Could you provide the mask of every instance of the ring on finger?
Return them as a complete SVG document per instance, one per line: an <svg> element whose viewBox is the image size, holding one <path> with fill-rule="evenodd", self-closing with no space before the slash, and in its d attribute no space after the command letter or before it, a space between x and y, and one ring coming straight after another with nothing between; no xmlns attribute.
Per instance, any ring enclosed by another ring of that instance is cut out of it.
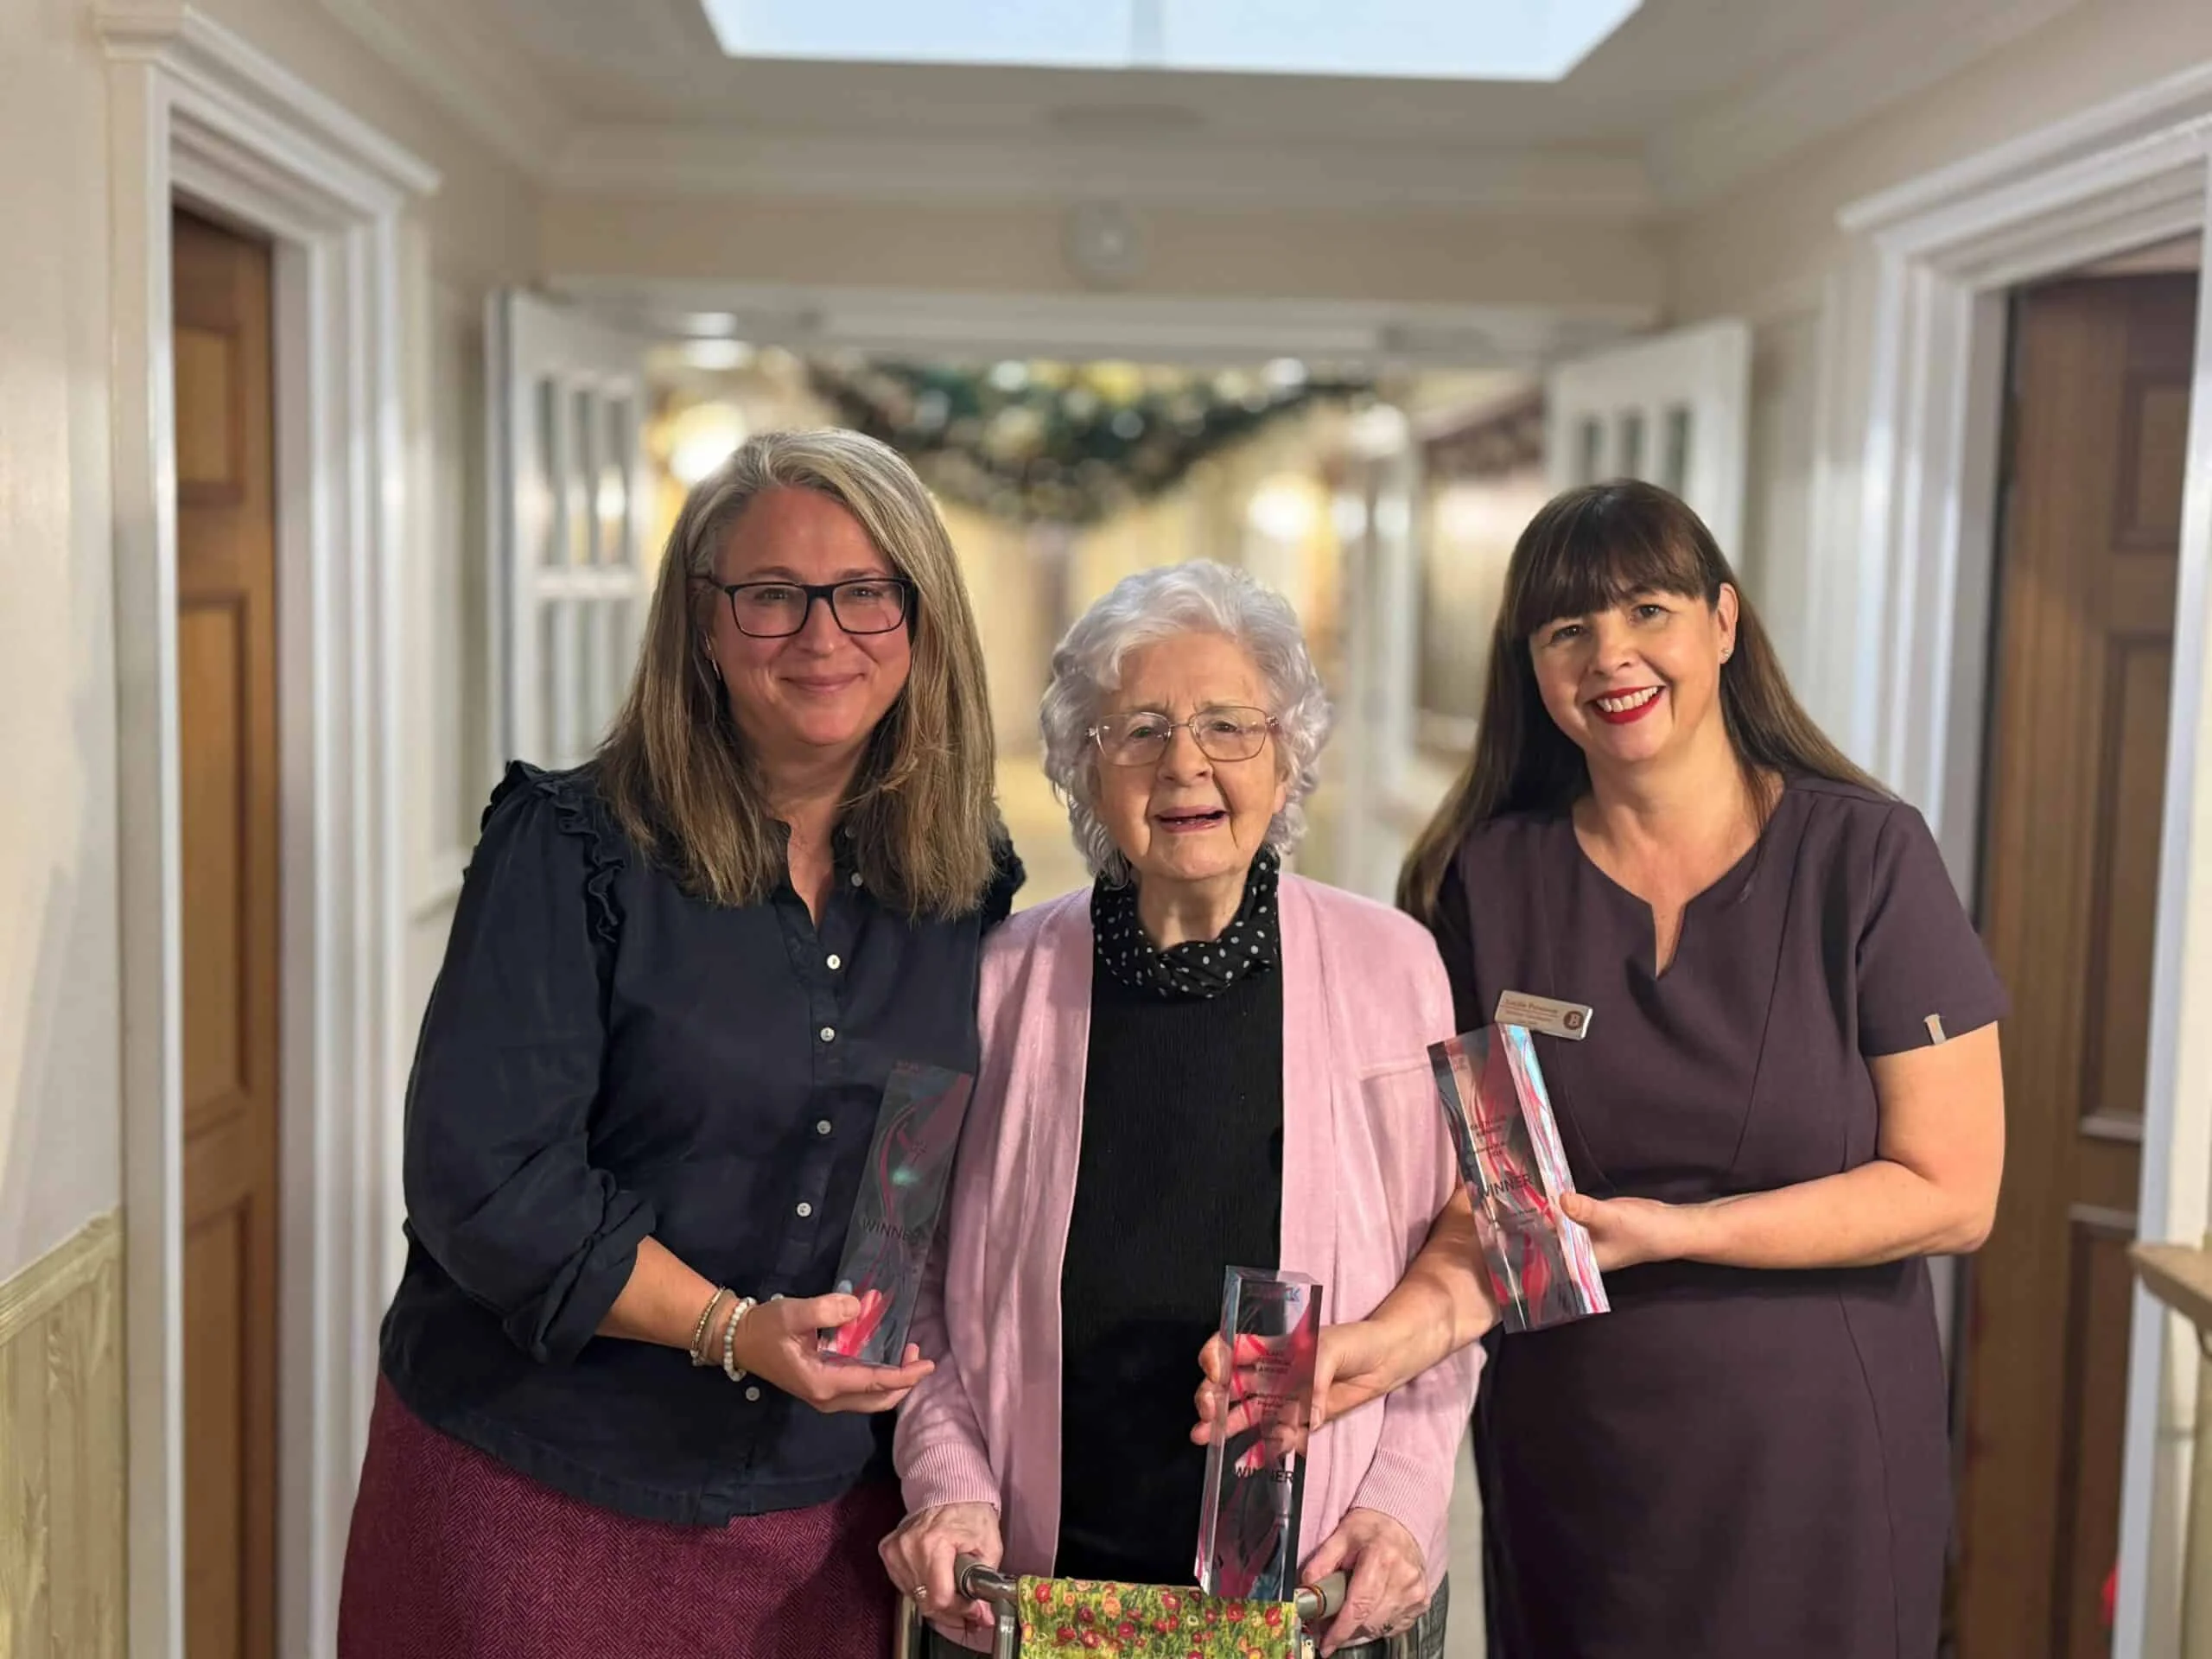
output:
<svg viewBox="0 0 2212 1659"><path fill-rule="evenodd" d="M923 1585L916 1587L912 1593L913 1600L918 1605L925 1605L928 1598L928 1586Z"/></svg>

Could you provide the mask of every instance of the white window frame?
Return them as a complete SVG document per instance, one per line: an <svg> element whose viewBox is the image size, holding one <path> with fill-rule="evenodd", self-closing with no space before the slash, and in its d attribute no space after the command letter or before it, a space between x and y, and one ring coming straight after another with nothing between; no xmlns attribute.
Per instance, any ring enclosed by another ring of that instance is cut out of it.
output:
<svg viewBox="0 0 2212 1659"><path fill-rule="evenodd" d="M1739 319L1721 318L1614 347L1560 365L1547 381L1547 465L1555 490L1621 476L1636 478L1672 488L1699 513L1729 559L1740 562L1748 448L1751 345L1750 326ZM1687 467L1675 477L1663 463L1670 423L1679 415L1688 423ZM1632 420L1643 440L1634 454L1624 436ZM1594 453L1585 456L1585 429L1599 437Z"/></svg>
<svg viewBox="0 0 2212 1659"><path fill-rule="evenodd" d="M652 504L641 435L649 412L640 344L617 329L528 294L510 290L491 296L486 317L492 480L492 725L498 766L515 758L554 768L579 765L594 749L626 694L645 620L648 578L645 539ZM620 517L611 524L598 499L609 456L601 454L609 412L627 410L627 453L619 459L625 494ZM580 404L588 416L589 476L575 478ZM568 549L581 532L591 556L556 563L545 556L548 548ZM550 662L543 642L549 617L555 640Z"/></svg>

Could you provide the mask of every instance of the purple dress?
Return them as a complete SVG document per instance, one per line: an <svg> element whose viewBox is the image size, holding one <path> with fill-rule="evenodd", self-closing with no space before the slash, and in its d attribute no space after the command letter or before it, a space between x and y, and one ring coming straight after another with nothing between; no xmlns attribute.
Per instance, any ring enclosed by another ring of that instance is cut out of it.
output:
<svg viewBox="0 0 2212 1659"><path fill-rule="evenodd" d="M1781 1272L1663 1262L1608 1274L1611 1313L1497 1342L1477 1411L1497 1640L1503 1659L1927 1659L1936 1652L1950 1506L1947 1396L1927 1265L1917 1258L1876 1268ZM1657 973L1650 910L1588 860L1566 814L1509 816L1478 828L1456 855L1438 931L1465 1027L1482 1023L1506 989L1586 1003L1594 1010L1585 1041L1536 1038L1575 1180L1591 1194L1689 1202L1783 1186L1853 1168L1876 1156L1877 1104L1867 1059L1967 1033L2002 1017L2005 998L1917 812L1868 791L1822 780L1792 780L1754 849L1686 908L1675 959Z"/></svg>

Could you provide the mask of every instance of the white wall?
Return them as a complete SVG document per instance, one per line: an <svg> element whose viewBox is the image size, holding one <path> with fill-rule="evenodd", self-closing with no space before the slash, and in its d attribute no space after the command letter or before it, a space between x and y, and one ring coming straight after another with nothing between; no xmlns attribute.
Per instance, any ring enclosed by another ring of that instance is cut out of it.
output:
<svg viewBox="0 0 2212 1659"><path fill-rule="evenodd" d="M1745 555L1751 585L1783 644L1785 664L1802 663L1809 630L1819 625L1807 608L1821 317L1824 289L1846 255L1836 214L1852 201L1954 162L2212 57L2212 7L2201 0L2098 0L2077 9L1949 81L1915 96L1721 199L1680 216L1668 226L1670 315L1684 322L1724 315L1747 315L1755 324L1752 454ZM1833 721L1838 711L1815 707L1815 715Z"/></svg>
<svg viewBox="0 0 2212 1659"><path fill-rule="evenodd" d="M10 230L0 267L0 754L7 768L6 808L0 810L0 1280L120 1201L119 990L108 339L109 168L105 65L84 0L14 0L0 9L0 219ZM535 194L378 66L309 0L208 0L202 9L436 166L446 183L413 228L423 265L469 312L487 284L527 270L536 229ZM418 616L439 612L466 550L452 464L439 470L440 498L424 510L427 559ZM461 369L466 331L449 326L425 343L409 429L429 454L458 458L473 435L423 424L436 365ZM456 814L435 800L454 766L431 759L410 776L407 816Z"/></svg>
<svg viewBox="0 0 2212 1659"><path fill-rule="evenodd" d="M2212 10L2199 0L2094 0L1952 79L1891 108L1726 197L1679 219L1669 229L1674 307L1684 319L1735 312L1759 316L1818 303L1817 283L1833 267L1843 247L1835 213L1848 203L2212 58Z"/></svg>
<svg viewBox="0 0 2212 1659"><path fill-rule="evenodd" d="M0 1274L3 1278L119 1201L118 996L107 365L106 153L101 67L78 0L21 0L0 10L0 219L14 226L0 268L0 765L5 765L6 805L0 808Z"/></svg>

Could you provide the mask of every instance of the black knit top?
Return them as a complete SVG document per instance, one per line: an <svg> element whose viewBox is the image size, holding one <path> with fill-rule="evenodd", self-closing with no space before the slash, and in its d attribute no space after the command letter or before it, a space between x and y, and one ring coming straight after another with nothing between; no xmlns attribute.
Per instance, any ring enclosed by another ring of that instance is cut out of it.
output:
<svg viewBox="0 0 2212 1659"><path fill-rule="evenodd" d="M1283 1010L1274 855L1264 853L1249 878L1243 907L1219 938L1155 951L1135 923L1135 889L1100 884L1092 905L1099 953L1094 976L1077 1182L1063 1270L1062 1492L1058 1575L1168 1584L1192 1582L1205 1453L1188 1440L1198 1350L1219 1323L1224 1268L1278 1266L1282 1164Z"/></svg>

